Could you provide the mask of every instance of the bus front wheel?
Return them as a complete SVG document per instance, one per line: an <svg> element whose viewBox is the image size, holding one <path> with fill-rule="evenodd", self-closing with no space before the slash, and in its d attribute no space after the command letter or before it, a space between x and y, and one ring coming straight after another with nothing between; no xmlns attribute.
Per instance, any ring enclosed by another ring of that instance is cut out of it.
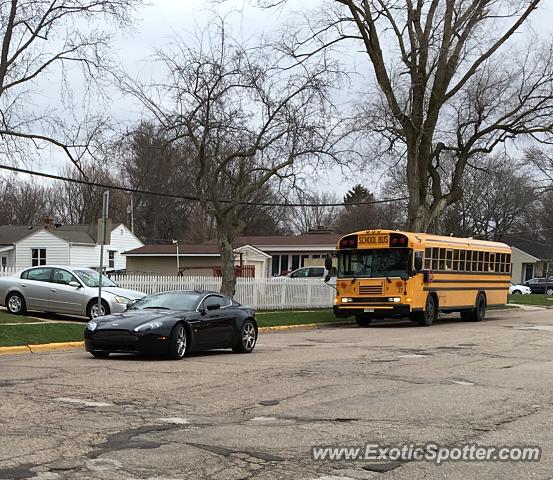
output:
<svg viewBox="0 0 553 480"><path fill-rule="evenodd" d="M413 312L410 317L420 326L431 326L437 318L438 314L438 304L436 299L434 295L428 295L426 303L425 310L423 311Z"/></svg>
<svg viewBox="0 0 553 480"><path fill-rule="evenodd" d="M368 327L370 324L372 320L373 319L369 316L363 315L356 315L355 318L356 322L359 327Z"/></svg>

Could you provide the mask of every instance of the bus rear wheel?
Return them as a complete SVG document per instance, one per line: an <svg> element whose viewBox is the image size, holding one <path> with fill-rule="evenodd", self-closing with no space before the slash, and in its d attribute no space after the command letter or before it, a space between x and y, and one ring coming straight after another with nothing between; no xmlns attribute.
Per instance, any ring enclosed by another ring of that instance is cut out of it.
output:
<svg viewBox="0 0 553 480"><path fill-rule="evenodd" d="M486 300L483 294L481 292L477 297L475 305L475 308L470 310L461 312L461 317L463 321L479 322L485 319L486 313Z"/></svg>
<svg viewBox="0 0 553 480"><path fill-rule="evenodd" d="M356 323L357 323L359 327L368 327L370 324L372 320L373 319L369 316L363 315L356 315L355 317Z"/></svg>
<svg viewBox="0 0 553 480"><path fill-rule="evenodd" d="M420 326L431 326L437 318L438 314L438 304L436 299L434 295L428 295L426 305L424 311L413 312L411 315L411 319L416 322Z"/></svg>

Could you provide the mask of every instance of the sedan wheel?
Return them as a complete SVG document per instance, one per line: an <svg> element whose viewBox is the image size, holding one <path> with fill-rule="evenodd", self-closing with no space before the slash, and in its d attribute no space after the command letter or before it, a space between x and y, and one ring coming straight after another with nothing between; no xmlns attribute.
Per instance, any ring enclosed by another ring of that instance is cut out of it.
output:
<svg viewBox="0 0 553 480"><path fill-rule="evenodd" d="M185 355L187 348L187 336L185 328L182 324L177 324L173 329L170 336L169 341L169 354L170 358L175 359L182 359Z"/></svg>
<svg viewBox="0 0 553 480"><path fill-rule="evenodd" d="M240 332L239 344L232 350L237 353L250 353L254 349L257 339L257 330L254 324L251 320L246 320L242 326Z"/></svg>
<svg viewBox="0 0 553 480"><path fill-rule="evenodd" d="M13 293L8 296L7 301L7 308L10 313L17 315L22 315L26 313L26 306L24 298L20 294L16 293Z"/></svg>
<svg viewBox="0 0 553 480"><path fill-rule="evenodd" d="M548 289L547 287L546 294L546 295L551 296L553 296L553 288L549 287Z"/></svg>
<svg viewBox="0 0 553 480"><path fill-rule="evenodd" d="M521 291L517 290L515 290L511 293L514 295L522 294L521 293Z"/></svg>
<svg viewBox="0 0 553 480"><path fill-rule="evenodd" d="M108 306L105 301L102 301L100 309L100 315L98 315L98 305L96 301L95 302L90 304L87 310L87 314L88 318L93 319L98 317L99 316L109 315L110 314L110 310Z"/></svg>

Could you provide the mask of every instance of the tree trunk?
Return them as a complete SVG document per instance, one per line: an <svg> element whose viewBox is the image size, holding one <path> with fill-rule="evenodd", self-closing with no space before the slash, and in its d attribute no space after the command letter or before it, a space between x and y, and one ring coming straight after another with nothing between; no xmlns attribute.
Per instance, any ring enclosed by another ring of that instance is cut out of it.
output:
<svg viewBox="0 0 553 480"><path fill-rule="evenodd" d="M226 295L233 297L235 292L236 281L234 265L234 255L233 250L234 236L234 232L231 224L224 219L216 218L217 226L217 242L221 258L222 280L220 292Z"/></svg>

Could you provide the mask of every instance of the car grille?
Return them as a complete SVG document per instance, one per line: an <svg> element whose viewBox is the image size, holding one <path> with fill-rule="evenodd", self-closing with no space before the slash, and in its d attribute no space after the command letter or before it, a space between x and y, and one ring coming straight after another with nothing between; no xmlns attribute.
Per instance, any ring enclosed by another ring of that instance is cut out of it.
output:
<svg viewBox="0 0 553 480"><path fill-rule="evenodd" d="M362 295L382 295L382 285L360 285L359 288L359 294Z"/></svg>
<svg viewBox="0 0 553 480"><path fill-rule="evenodd" d="M134 335L127 331L121 330L99 330L94 333L93 338L94 343L108 345L130 345L138 343L138 337Z"/></svg>

